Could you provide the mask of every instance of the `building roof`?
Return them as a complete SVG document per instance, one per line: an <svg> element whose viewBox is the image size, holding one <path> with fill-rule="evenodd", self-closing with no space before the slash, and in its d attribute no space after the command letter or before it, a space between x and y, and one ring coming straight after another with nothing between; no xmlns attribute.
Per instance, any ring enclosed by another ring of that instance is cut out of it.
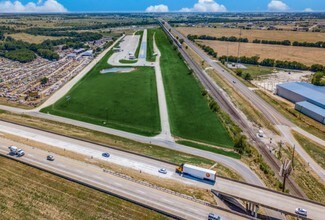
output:
<svg viewBox="0 0 325 220"><path fill-rule="evenodd" d="M302 101L304 102L297 102L296 105L300 106L305 108L322 116L325 117L325 109L311 103L306 101Z"/></svg>
<svg viewBox="0 0 325 220"><path fill-rule="evenodd" d="M288 82L290 83L285 83L277 85L277 86L291 91L297 94L306 98L306 100L324 108L325 104L325 87L323 86L316 86L308 83L300 82Z"/></svg>

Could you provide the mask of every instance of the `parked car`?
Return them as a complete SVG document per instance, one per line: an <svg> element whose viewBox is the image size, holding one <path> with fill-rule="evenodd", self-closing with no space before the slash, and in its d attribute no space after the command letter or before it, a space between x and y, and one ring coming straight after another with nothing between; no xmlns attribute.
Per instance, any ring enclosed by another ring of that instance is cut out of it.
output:
<svg viewBox="0 0 325 220"><path fill-rule="evenodd" d="M55 159L53 155L48 155L47 158L47 160L52 161L56 160Z"/></svg>
<svg viewBox="0 0 325 220"><path fill-rule="evenodd" d="M162 168L158 170L158 172L163 174L167 174L167 170L164 168Z"/></svg>
<svg viewBox="0 0 325 220"><path fill-rule="evenodd" d="M221 217L213 213L209 213L208 218L208 220L221 220Z"/></svg>
<svg viewBox="0 0 325 220"><path fill-rule="evenodd" d="M304 216L306 217L307 215L307 210L302 208L296 208L295 212L297 215Z"/></svg>
<svg viewBox="0 0 325 220"><path fill-rule="evenodd" d="M107 158L110 157L110 154L106 152L101 154L103 155L102 156Z"/></svg>

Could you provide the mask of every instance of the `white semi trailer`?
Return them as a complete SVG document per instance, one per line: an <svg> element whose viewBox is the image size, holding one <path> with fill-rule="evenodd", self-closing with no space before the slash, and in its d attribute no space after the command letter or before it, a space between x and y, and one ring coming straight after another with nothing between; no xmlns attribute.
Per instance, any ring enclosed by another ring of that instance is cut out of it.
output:
<svg viewBox="0 0 325 220"><path fill-rule="evenodd" d="M216 177L216 171L211 170L195 166L188 164L183 164L176 168L176 172L178 173L185 174L201 179L206 180L215 181Z"/></svg>

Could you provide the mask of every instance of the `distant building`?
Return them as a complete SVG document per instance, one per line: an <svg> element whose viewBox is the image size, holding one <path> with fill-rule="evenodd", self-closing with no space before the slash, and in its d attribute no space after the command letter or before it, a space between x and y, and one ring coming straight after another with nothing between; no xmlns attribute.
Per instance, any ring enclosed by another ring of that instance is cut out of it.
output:
<svg viewBox="0 0 325 220"><path fill-rule="evenodd" d="M78 48L80 49L76 49L75 48L74 53L79 54L85 51L85 49L83 48Z"/></svg>
<svg viewBox="0 0 325 220"><path fill-rule="evenodd" d="M90 50L86 51L83 53L82 52L82 56L92 56L93 54L93 50Z"/></svg>
<svg viewBox="0 0 325 220"><path fill-rule="evenodd" d="M75 59L77 57L76 53L71 53L67 55L67 58Z"/></svg>
<svg viewBox="0 0 325 220"><path fill-rule="evenodd" d="M324 124L325 124L325 87L312 85L312 84L300 82L292 82L290 83L286 83L277 85L276 93L280 96L294 103L295 103L295 109L308 116Z"/></svg>

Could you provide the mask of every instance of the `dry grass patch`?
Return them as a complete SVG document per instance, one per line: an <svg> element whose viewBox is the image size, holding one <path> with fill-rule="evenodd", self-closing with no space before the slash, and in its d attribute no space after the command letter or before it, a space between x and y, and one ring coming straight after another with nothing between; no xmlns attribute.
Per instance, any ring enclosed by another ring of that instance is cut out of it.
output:
<svg viewBox="0 0 325 220"><path fill-rule="evenodd" d="M134 218L141 219L166 219L165 217L152 211L131 203L63 179L56 176L25 165L2 157L0 157L0 219L86 219L130 219Z"/></svg>
<svg viewBox="0 0 325 220"><path fill-rule="evenodd" d="M268 58L279 60L296 61L308 65L316 64L320 64L325 65L325 60L324 58L325 54L325 50L321 48L312 48L300 47L288 46L276 45L262 44L246 43L242 43L240 47L240 56L259 56L261 60ZM199 40L198 43L203 44L209 46L215 50L218 54L218 56L227 55L227 47L229 44L229 55L237 56L238 46L237 42L210 41L206 40Z"/></svg>
<svg viewBox="0 0 325 220"><path fill-rule="evenodd" d="M325 33L315 32L298 32L288 31L266 30L242 30L242 38L248 38L251 42L255 39L264 40L274 40L279 41L286 40L304 42L311 42L324 41L325 37ZM240 29L220 28L205 28L185 27L181 27L176 29L181 32L183 35L187 36L188 34L197 35L206 35L218 37L227 36L239 36L240 32Z"/></svg>
<svg viewBox="0 0 325 220"><path fill-rule="evenodd" d="M56 37L46 36L36 35L38 36L28 34L26 33L14 33L16 34L12 34L6 35L12 37L16 40L21 40L25 42L39 44L46 40L55 40L63 38L61 37Z"/></svg>

